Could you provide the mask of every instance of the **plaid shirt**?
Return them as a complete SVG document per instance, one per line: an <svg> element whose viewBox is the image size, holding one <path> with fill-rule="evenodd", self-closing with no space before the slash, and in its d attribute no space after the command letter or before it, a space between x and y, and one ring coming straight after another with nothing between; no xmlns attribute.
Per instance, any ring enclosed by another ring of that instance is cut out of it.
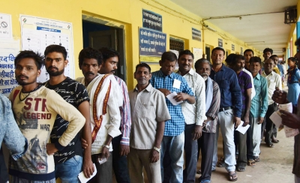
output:
<svg viewBox="0 0 300 183"><path fill-rule="evenodd" d="M159 71L153 72L152 75L150 82L154 88L158 89L165 88L163 89L168 89L171 93L173 92L180 93L178 92L186 93L190 95L194 96L194 94L191 89L188 85L187 81L180 75L175 73L173 73L167 76L166 77L160 69ZM167 99L166 98L167 107L168 107L171 118L171 120L166 121L165 126L164 136L175 136L179 135L184 131L185 125L185 120L182 111L181 105L177 105L175 106ZM180 84L179 88L173 87L174 81L179 79L180 83Z"/></svg>

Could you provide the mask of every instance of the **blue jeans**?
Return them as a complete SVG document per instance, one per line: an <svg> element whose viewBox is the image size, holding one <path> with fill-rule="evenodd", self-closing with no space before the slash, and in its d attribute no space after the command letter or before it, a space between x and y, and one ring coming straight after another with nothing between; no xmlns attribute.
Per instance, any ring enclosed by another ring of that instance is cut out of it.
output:
<svg viewBox="0 0 300 183"><path fill-rule="evenodd" d="M171 183L182 183L183 181L183 167L184 161L183 157L184 147L184 142L185 136L184 138L184 133L183 131L180 135L176 136L164 136L161 145L161 166L162 180L164 180L164 171L163 160L165 156L169 158L171 162L170 166L170 177L168 181ZM165 150L168 149L168 151Z"/></svg>
<svg viewBox="0 0 300 183"><path fill-rule="evenodd" d="M216 133L217 135L215 143L214 155L213 164L213 169L215 168L217 161L217 144L219 132L219 128L218 127L220 127L224 143L223 147L224 151L225 163L225 167L228 172L235 171L236 160L235 156L235 152L234 133L234 126L233 119L234 117L232 109L227 109L229 110L220 111L218 114L218 121L217 129Z"/></svg>
<svg viewBox="0 0 300 183"><path fill-rule="evenodd" d="M56 164L56 178L60 178L62 182L63 183L79 183L78 177L77 177L80 172L81 172L82 168L83 159L81 156L77 155L76 155L71 158L63 163Z"/></svg>

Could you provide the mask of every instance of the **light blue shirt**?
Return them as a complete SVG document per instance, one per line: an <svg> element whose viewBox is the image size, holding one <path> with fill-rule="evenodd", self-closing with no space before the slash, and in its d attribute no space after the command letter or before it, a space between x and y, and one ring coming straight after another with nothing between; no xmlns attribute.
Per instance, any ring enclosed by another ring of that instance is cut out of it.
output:
<svg viewBox="0 0 300 183"><path fill-rule="evenodd" d="M258 74L254 77L253 78L254 86L256 91L256 95L254 97L251 102L251 107L250 111L252 116L255 118L261 117L265 117L268 107L268 86L266 78L263 77L259 74Z"/></svg>
<svg viewBox="0 0 300 183"><path fill-rule="evenodd" d="M13 159L17 160L17 159L21 157L27 149L28 144L26 139L23 135L19 129L15 120L12 112L11 103L7 97L1 94L0 95L0 144L1 146L3 141L6 146L11 152Z"/></svg>
<svg viewBox="0 0 300 183"><path fill-rule="evenodd" d="M181 92L186 93L192 96L194 96L194 94L188 84L185 78L180 75L175 73L171 73L171 74L167 76L166 77L160 69L159 71L153 72L152 75L150 82L154 88L158 89L165 88L163 89L168 89L171 93L174 92L178 93ZM184 131L185 127L185 121L184 117L182 113L182 109L181 105L175 105L175 106L167 99L166 98L167 107L168 107L171 118L171 120L166 121L165 126L164 136L177 136L181 134Z"/></svg>

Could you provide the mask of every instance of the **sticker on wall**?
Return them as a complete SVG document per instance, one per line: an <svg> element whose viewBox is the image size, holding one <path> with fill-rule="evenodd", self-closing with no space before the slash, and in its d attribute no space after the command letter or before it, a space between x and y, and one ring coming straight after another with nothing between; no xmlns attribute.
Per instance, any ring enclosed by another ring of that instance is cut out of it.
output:
<svg viewBox="0 0 300 183"><path fill-rule="evenodd" d="M162 32L162 16L158 14L151 11L145 10L143 9L142 11L143 25L144 28L148 28L154 30Z"/></svg>
<svg viewBox="0 0 300 183"><path fill-rule="evenodd" d="M65 75L73 78L75 77L74 72L74 59L73 36L73 29L72 23L55 20L44 18L25 15L20 15L21 31L21 38L22 50L32 50L39 53L43 54L46 47L50 45L55 44L65 47L68 53L67 59L69 62L65 70ZM37 80L39 82L44 82L48 80L49 76L44 66L40 75Z"/></svg>
<svg viewBox="0 0 300 183"><path fill-rule="evenodd" d="M223 40L219 38L218 39L218 47L223 47Z"/></svg>
<svg viewBox="0 0 300 183"><path fill-rule="evenodd" d="M12 39L12 25L11 16L10 14L6 14L0 13L0 38L3 38Z"/></svg>
<svg viewBox="0 0 300 183"><path fill-rule="evenodd" d="M192 39L197 40L201 42L201 31L194 28L192 28Z"/></svg>

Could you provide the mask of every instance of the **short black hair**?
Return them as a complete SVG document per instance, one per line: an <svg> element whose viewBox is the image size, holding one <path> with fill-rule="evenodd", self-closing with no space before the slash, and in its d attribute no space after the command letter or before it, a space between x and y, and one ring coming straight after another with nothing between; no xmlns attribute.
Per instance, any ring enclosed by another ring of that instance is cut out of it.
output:
<svg viewBox="0 0 300 183"><path fill-rule="evenodd" d="M161 57L161 62L163 62L167 60L171 62L176 61L177 61L177 57L176 54L170 51L166 51L168 52L164 52Z"/></svg>
<svg viewBox="0 0 300 183"><path fill-rule="evenodd" d="M28 50L23 50L25 51L20 51L20 53L16 56L14 62L15 66L16 68L16 66L22 59L27 58L32 58L35 62L36 65L39 71L44 65L44 61L43 56L39 53L37 52L36 54L34 51Z"/></svg>
<svg viewBox="0 0 300 183"><path fill-rule="evenodd" d="M198 59L195 63L195 69L198 69L202 63L206 63L209 64L210 68L212 67L210 61L206 60L208 59L202 58L200 59Z"/></svg>
<svg viewBox="0 0 300 183"><path fill-rule="evenodd" d="M297 64L298 60L294 57L290 57L287 59Z"/></svg>
<svg viewBox="0 0 300 183"><path fill-rule="evenodd" d="M269 58L274 59L275 57L279 57L276 55L271 55L271 57Z"/></svg>
<svg viewBox="0 0 300 183"><path fill-rule="evenodd" d="M120 56L119 54L115 49L106 47L103 47L98 50L101 52L103 58L103 62L104 62L108 59L112 57L118 57L118 60L120 60Z"/></svg>
<svg viewBox="0 0 300 183"><path fill-rule="evenodd" d="M253 62L257 62L261 65L262 62L260 58L256 56L252 57L250 59L250 64Z"/></svg>
<svg viewBox="0 0 300 183"><path fill-rule="evenodd" d="M180 51L178 59L183 55L188 55L192 56L193 60L194 58L194 54L189 50L182 50L184 51Z"/></svg>
<svg viewBox="0 0 300 183"><path fill-rule="evenodd" d="M273 54L273 50L270 48L265 48L263 52L263 53L270 52L272 54Z"/></svg>
<svg viewBox="0 0 300 183"><path fill-rule="evenodd" d="M84 61L84 59L96 59L99 66L100 64L101 66L103 59L101 52L93 48L89 47L87 48L85 48L80 51L79 56L79 66L80 68Z"/></svg>
<svg viewBox="0 0 300 183"><path fill-rule="evenodd" d="M226 57L225 62L228 64L226 65L230 65L234 64L237 54L232 53L230 54Z"/></svg>
<svg viewBox="0 0 300 183"><path fill-rule="evenodd" d="M246 49L244 52L244 56L245 54L245 53L250 51L250 53L251 51L254 56L254 51L251 49Z"/></svg>
<svg viewBox="0 0 300 183"><path fill-rule="evenodd" d="M223 52L225 56L225 50L223 48L219 47L215 47L212 51L211 53L212 53L213 55L214 51L219 50L223 51Z"/></svg>
<svg viewBox="0 0 300 183"><path fill-rule="evenodd" d="M47 46L44 52L44 54L45 58L47 54L54 52L62 53L63 56L66 61L67 56L67 52L65 48L66 47L64 47L60 45L50 45L48 46Z"/></svg>
<svg viewBox="0 0 300 183"><path fill-rule="evenodd" d="M137 65L136 64L136 68L135 73L139 67L144 67L148 68L149 72L150 73L151 73L151 69L149 65L146 63L141 63Z"/></svg>
<svg viewBox="0 0 300 183"><path fill-rule="evenodd" d="M245 57L242 55L236 55L233 62L231 63L235 65L236 64L238 60L245 60Z"/></svg>

